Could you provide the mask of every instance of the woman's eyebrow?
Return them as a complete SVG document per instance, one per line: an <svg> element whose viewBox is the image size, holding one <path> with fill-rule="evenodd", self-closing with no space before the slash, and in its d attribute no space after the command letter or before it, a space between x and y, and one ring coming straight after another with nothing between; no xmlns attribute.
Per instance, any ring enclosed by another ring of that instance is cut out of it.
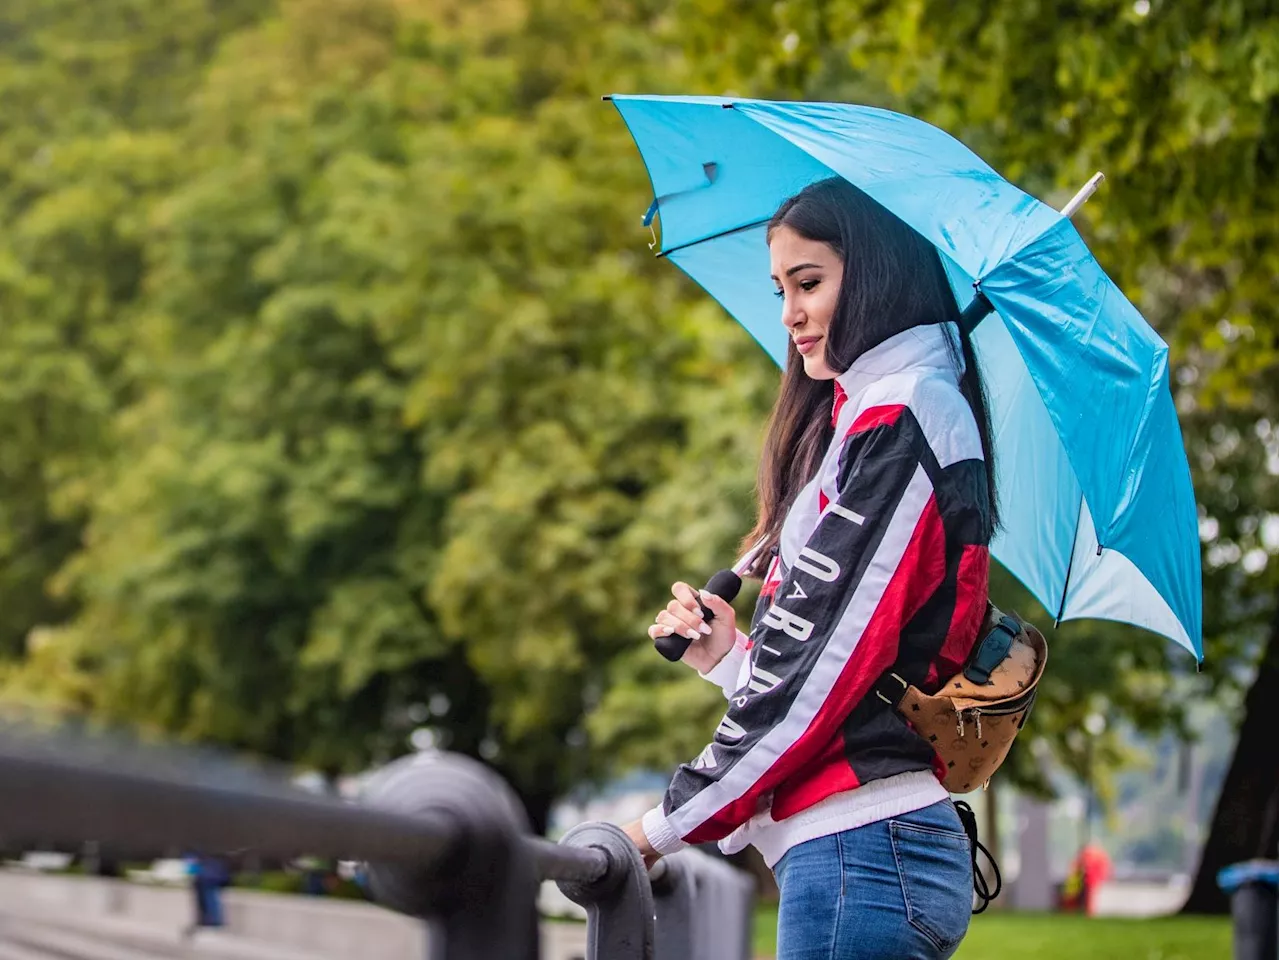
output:
<svg viewBox="0 0 1280 960"><path fill-rule="evenodd" d="M786 276L790 277L801 270L808 268L820 268L820 265L813 263L802 263L791 267L786 272Z"/></svg>

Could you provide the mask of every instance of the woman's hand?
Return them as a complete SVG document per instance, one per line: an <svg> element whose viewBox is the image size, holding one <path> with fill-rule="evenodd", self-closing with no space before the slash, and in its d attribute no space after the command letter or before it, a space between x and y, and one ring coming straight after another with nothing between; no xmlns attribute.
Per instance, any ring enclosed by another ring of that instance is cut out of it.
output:
<svg viewBox="0 0 1280 960"><path fill-rule="evenodd" d="M731 604L719 597L705 591L697 592L685 582L677 582L672 586L673 600L658 614L648 632L651 639L677 634L690 639L691 643L681 659L685 663L702 673L709 672L733 647L737 636L735 611ZM699 595L715 618L709 623L705 623L698 601Z"/></svg>
<svg viewBox="0 0 1280 960"><path fill-rule="evenodd" d="M653 848L644 832L641 819L621 827L635 845L641 854L646 869L651 868L662 857Z"/></svg>

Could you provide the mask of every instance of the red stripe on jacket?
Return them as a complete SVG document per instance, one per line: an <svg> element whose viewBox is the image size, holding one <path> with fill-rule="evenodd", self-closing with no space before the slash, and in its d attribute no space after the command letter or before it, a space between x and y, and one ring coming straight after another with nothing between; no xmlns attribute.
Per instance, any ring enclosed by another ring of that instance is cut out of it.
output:
<svg viewBox="0 0 1280 960"><path fill-rule="evenodd" d="M925 693L936 692L938 684L961 669L971 652L984 622L988 602L989 552L987 547L979 545L966 545L962 551L956 573L956 600L951 621L943 644L924 681Z"/></svg>
<svg viewBox="0 0 1280 960"><path fill-rule="evenodd" d="M761 597L766 598L772 598L776 592L781 583L782 578L780 574L780 559L775 555L768 568L761 591Z"/></svg>
<svg viewBox="0 0 1280 960"><path fill-rule="evenodd" d="M847 393L838 381L834 381L834 395L831 424L834 429L837 426L840 413L848 398Z"/></svg>
<svg viewBox="0 0 1280 960"><path fill-rule="evenodd" d="M846 439L858 433L866 432L876 427L884 425L892 425L897 422L902 413L906 409L906 405L898 404L896 405L882 405L868 408L858 415L846 434Z"/></svg>

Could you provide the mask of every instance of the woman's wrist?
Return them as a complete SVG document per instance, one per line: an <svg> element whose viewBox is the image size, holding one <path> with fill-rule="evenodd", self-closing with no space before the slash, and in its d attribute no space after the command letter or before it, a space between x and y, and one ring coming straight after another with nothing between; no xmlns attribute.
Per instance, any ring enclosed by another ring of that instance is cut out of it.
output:
<svg viewBox="0 0 1280 960"><path fill-rule="evenodd" d="M731 655L736 649L741 648L745 649L747 639L743 633L735 628L733 640L718 651L712 651L704 646L707 656L704 661L704 665L699 668L699 672L705 675L713 671Z"/></svg>
<svg viewBox="0 0 1280 960"><path fill-rule="evenodd" d="M684 659L686 663L695 669L704 676L715 669L733 651L735 643L731 642L718 648L710 647L707 640L712 638L707 638L700 642L691 644Z"/></svg>

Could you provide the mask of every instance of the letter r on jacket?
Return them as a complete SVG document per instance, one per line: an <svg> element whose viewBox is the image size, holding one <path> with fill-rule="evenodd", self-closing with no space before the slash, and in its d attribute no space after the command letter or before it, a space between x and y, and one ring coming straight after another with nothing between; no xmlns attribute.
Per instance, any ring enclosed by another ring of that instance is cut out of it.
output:
<svg viewBox="0 0 1280 960"><path fill-rule="evenodd" d="M769 609L761 619L761 623L768 627L781 630L787 635L801 642L808 640L815 626L812 622L794 615L774 604Z"/></svg>

